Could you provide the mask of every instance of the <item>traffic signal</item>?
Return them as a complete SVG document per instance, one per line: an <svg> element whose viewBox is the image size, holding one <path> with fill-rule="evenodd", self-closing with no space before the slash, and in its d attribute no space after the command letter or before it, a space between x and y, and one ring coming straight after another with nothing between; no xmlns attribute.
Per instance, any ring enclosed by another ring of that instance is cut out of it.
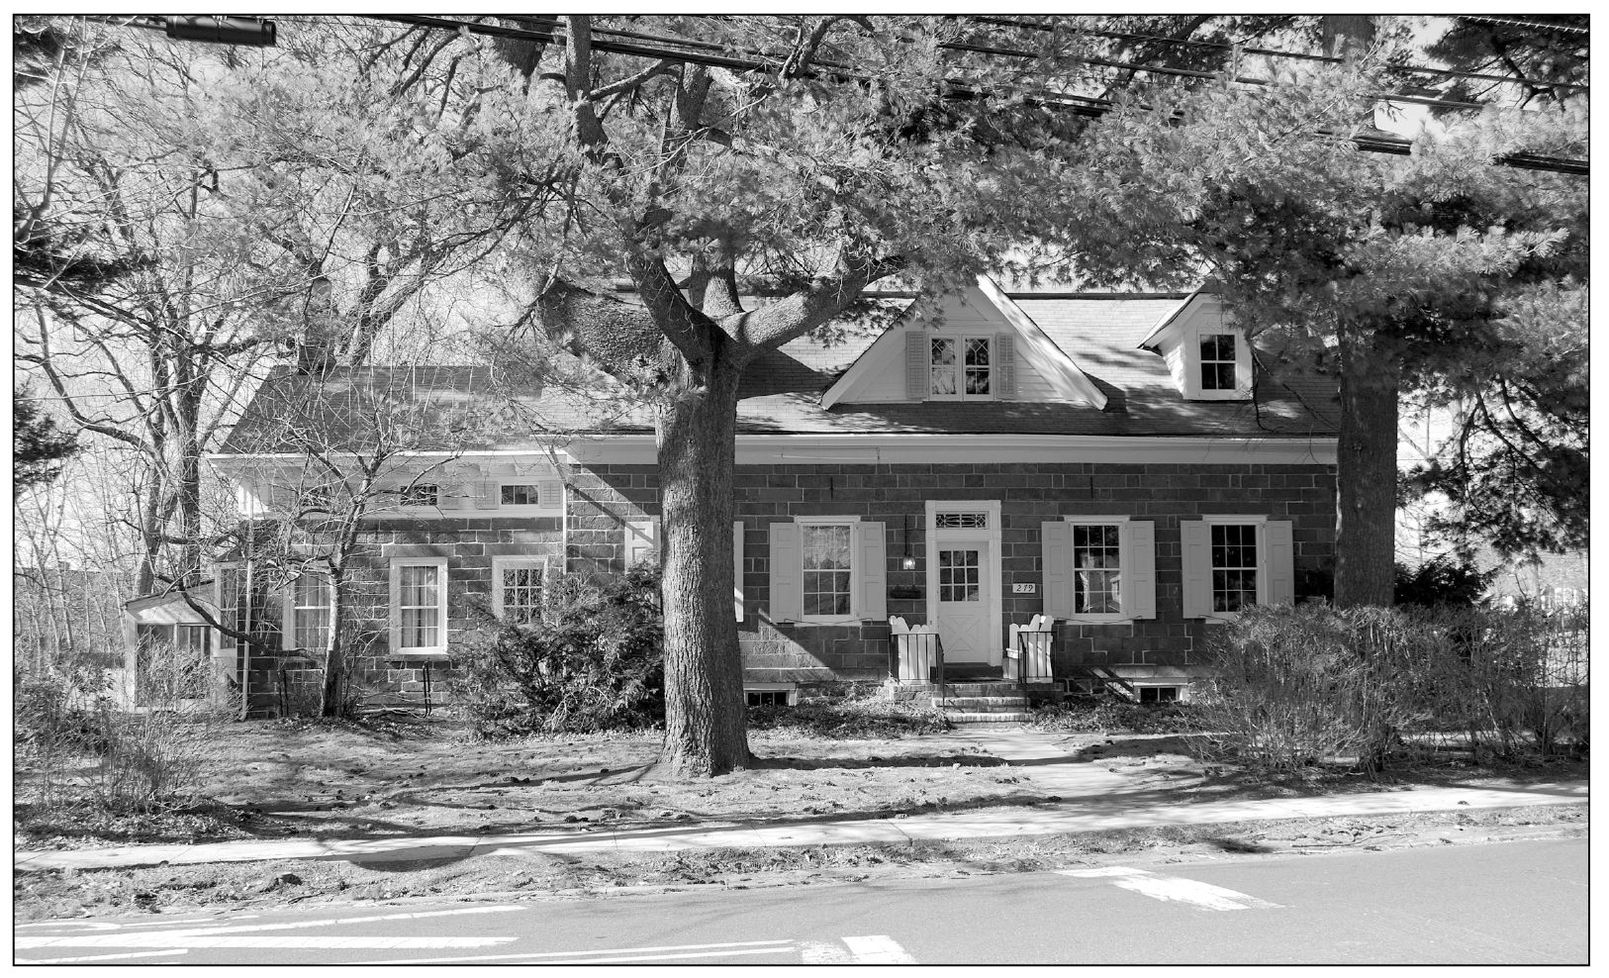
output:
<svg viewBox="0 0 1609 978"><path fill-rule="evenodd" d="M168 38L247 46L274 46L276 42L276 27L272 20L232 16L169 16L164 18L166 34Z"/></svg>

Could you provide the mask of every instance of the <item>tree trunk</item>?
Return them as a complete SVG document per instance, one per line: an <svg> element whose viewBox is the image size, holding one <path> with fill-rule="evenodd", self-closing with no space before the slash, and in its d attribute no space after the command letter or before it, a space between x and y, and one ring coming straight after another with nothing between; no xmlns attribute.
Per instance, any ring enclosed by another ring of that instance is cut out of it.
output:
<svg viewBox="0 0 1609 978"><path fill-rule="evenodd" d="M666 724L663 758L675 778L708 777L748 766L749 760L741 663L733 608L732 521L737 390L741 369L717 354L702 381L660 411L657 426L658 460L661 500L661 541Z"/></svg>
<svg viewBox="0 0 1609 978"><path fill-rule="evenodd" d="M1342 330L1341 338L1341 415L1338 456L1335 603L1340 607L1367 605L1391 606L1394 592L1398 414L1400 370L1395 360L1371 333Z"/></svg>
<svg viewBox="0 0 1609 978"><path fill-rule="evenodd" d="M345 676L344 649L341 642L343 608L344 574L332 570L329 581L330 595L329 635L327 639L324 660L324 678L320 701L320 716L325 717L339 717L344 715L345 707L343 692ZM445 628L447 623L442 622L440 627Z"/></svg>

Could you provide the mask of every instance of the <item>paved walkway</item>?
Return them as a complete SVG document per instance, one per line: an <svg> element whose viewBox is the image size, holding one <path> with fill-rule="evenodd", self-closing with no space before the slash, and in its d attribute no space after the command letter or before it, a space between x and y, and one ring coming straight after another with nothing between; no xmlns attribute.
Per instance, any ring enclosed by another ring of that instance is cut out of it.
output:
<svg viewBox="0 0 1609 978"><path fill-rule="evenodd" d="M349 840L335 839L250 840L199 844L144 845L82 850L16 853L13 868L26 871L258 861L275 859L346 860L363 863L459 859L482 855L565 854L602 851L645 852L703 848L895 843L929 840L995 838L1178 825L1333 816L1381 815L1425 811L1585 803L1589 783L1489 784L1478 787L1432 787L1294 798L1213 801L1183 796L1166 785L1147 784L1111 769L1107 763L1073 759L1051 734L1010 728L957 731L952 737L1005 759L1028 775L1035 788L1059 800L1035 806L915 815L886 819L753 824L711 823L633 829Z"/></svg>

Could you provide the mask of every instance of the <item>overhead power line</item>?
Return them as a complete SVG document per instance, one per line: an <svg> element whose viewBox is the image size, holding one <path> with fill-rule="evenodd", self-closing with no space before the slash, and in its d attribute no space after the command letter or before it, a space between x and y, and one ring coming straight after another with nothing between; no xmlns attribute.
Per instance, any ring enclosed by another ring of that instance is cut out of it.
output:
<svg viewBox="0 0 1609 978"><path fill-rule="evenodd" d="M1238 50L1240 54L1335 64L1345 63L1342 57L1248 46L1225 42L1086 28L1065 27L998 17L978 16L970 18L971 22L993 26L1015 27L1044 32L1060 30L1070 33L1111 39L1144 41L1184 47L1197 47L1228 51ZM1567 88L1584 93L1589 89L1585 83L1539 81L1515 75L1503 75L1407 64L1393 64L1385 66L1389 71L1422 75L1544 87Z"/></svg>
<svg viewBox="0 0 1609 978"><path fill-rule="evenodd" d="M1576 34L1585 36L1589 35L1589 28L1551 22L1534 21L1518 18L1482 15L1454 15L1456 19L1474 22L1486 23Z"/></svg>
<svg viewBox="0 0 1609 978"><path fill-rule="evenodd" d="M761 60L736 57L723 53L680 50L663 45L679 39L665 38L658 42L616 41L593 37L591 46L594 50L657 59L677 60L743 71L771 71L777 66ZM388 20L422 27L551 44L564 41L564 33L477 23L440 17L411 15L366 15L374 19ZM1524 153L1495 156L1493 163L1509 167L1584 176L1589 174L1588 160ZM1110 100L1093 97L1045 93L1027 100L1035 104L1094 118L1102 117L1115 107ZM1410 156L1412 141L1405 138L1376 133L1355 135L1352 142L1362 151ZM817 74L844 81L869 82L872 76L846 68L827 65ZM986 98L994 93L955 81L947 97L965 100ZM1386 99L1407 100L1395 95L1382 95Z"/></svg>

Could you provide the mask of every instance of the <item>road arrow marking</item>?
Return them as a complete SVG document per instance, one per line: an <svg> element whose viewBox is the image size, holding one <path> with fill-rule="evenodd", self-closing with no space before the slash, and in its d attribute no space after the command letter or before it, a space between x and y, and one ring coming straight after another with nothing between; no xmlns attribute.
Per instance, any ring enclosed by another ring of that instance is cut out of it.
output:
<svg viewBox="0 0 1609 978"><path fill-rule="evenodd" d="M852 953L852 963L861 964L913 964L917 961L896 942L886 935L862 936L844 937L843 941Z"/></svg>
<svg viewBox="0 0 1609 978"><path fill-rule="evenodd" d="M1164 902L1182 902L1205 910L1226 911L1253 909L1278 909L1279 905L1236 891L1180 877L1160 876L1147 871L1123 867L1107 867L1090 870L1059 870L1058 874L1077 878L1110 879L1115 885Z"/></svg>

